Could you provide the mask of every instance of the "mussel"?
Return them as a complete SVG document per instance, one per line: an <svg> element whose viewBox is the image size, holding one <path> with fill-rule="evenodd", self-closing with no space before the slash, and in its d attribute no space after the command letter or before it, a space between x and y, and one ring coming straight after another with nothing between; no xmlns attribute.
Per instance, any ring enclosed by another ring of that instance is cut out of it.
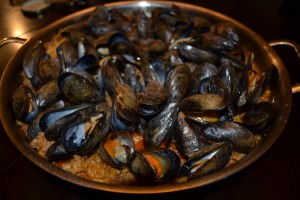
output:
<svg viewBox="0 0 300 200"><path fill-rule="evenodd" d="M177 122L177 127L175 131L173 136L175 140L177 149L181 154L182 155L187 158L191 158L198 154L198 152L202 149L204 145L201 140L200 137L200 133L197 133L189 124L186 117L183 112L179 112Z"/></svg>
<svg viewBox="0 0 300 200"><path fill-rule="evenodd" d="M144 141L145 147L150 148L158 147L162 145L167 147L170 143L172 138L172 134L176 126L176 122L178 111L178 103L176 102L167 102L163 109L159 114L154 117L150 119L146 125L144 136Z"/></svg>
<svg viewBox="0 0 300 200"><path fill-rule="evenodd" d="M60 75L58 82L58 86L63 95L64 95L68 98L67 99L73 102L80 103L99 103L103 101L105 97L104 96L104 95L100 89L97 85L96 82L93 82L86 78L78 74L69 72L66 72Z"/></svg>
<svg viewBox="0 0 300 200"><path fill-rule="evenodd" d="M148 83L145 89L139 93L137 93L137 97L140 104L140 114L147 117L148 116L153 116L159 113L163 108L167 99L168 95L166 91L163 88L158 82L152 82Z"/></svg>
<svg viewBox="0 0 300 200"><path fill-rule="evenodd" d="M139 121L139 112L140 106L135 94L127 84L118 84L116 87L115 91L115 95L113 100L112 113L112 128L115 130L123 131L128 130L132 130Z"/></svg>
<svg viewBox="0 0 300 200"><path fill-rule="evenodd" d="M224 122L218 122L210 124L203 128L204 135L209 139L219 142L224 141L228 141L232 143L233 145L234 150L235 150L242 153L248 153L256 146L254 134L249 130L243 126L237 123L233 122L226 121Z"/></svg>
<svg viewBox="0 0 300 200"><path fill-rule="evenodd" d="M129 166L135 155L135 147L133 139L129 132L121 131L110 131L107 135L101 142L99 146L100 157L106 162L110 165L116 168L120 169L126 166Z"/></svg>
<svg viewBox="0 0 300 200"><path fill-rule="evenodd" d="M232 154L232 144L228 142L219 142L221 143L217 143L204 147L199 153L198 151L198 155L186 161L185 162L181 167L179 171L179 176L182 180L184 178L188 179L192 179L206 175L210 174L221 169L229 162L231 154Z"/></svg>
<svg viewBox="0 0 300 200"><path fill-rule="evenodd" d="M38 106L36 102L36 98L32 91L29 87L22 85L20 85L14 92L12 95L12 106L15 118L18 120L22 120L26 123L28 123L34 120L34 119L38 114L39 110Z"/></svg>
<svg viewBox="0 0 300 200"><path fill-rule="evenodd" d="M169 149L163 148L158 149L147 150L136 152L136 155L134 159L131 163L131 169L135 175L150 183L157 183L161 184L176 178L178 172L180 167L180 159L178 155L173 151Z"/></svg>
<svg viewBox="0 0 300 200"><path fill-rule="evenodd" d="M82 155L89 155L96 148L109 130L109 126L107 118L105 113L99 113L91 113L89 117L85 118L84 117L80 117L73 122L61 135L61 140L62 144L66 150L66 151Z"/></svg>
<svg viewBox="0 0 300 200"><path fill-rule="evenodd" d="M25 55L23 62L23 66L24 72L26 76L31 82L32 86L36 88L39 88L42 80L41 79L39 75L38 69L45 55L45 53L44 42L40 41L38 41L28 49Z"/></svg>

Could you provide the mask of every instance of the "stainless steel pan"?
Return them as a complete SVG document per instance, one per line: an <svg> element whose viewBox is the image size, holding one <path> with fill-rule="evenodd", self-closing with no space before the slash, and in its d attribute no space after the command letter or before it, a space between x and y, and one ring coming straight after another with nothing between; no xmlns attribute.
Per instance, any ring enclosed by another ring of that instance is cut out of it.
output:
<svg viewBox="0 0 300 200"><path fill-rule="evenodd" d="M22 71L22 61L28 47L38 40L42 40L46 41L56 34L59 28L86 18L95 8L90 8L74 13L55 22L42 29L31 38L27 40L16 38L6 38L0 42L0 46L7 43L14 42L20 42L24 44L11 59L6 67L2 76L0 88L0 114L2 124L7 134L16 147L31 161L44 170L63 180L85 187L100 190L121 193L163 193L189 189L211 184L226 178L244 169L254 162L266 152L275 142L283 130L287 122L292 104L292 92L299 92L300 88L291 86L289 76L283 63L272 47L278 45L287 45L293 47L299 56L300 49L298 45L291 41L284 40L268 43L251 29L237 21L215 11L189 4L168 1L166 2L158 1L144 2L126 1L124 2L110 3L105 6L120 9L125 12L129 12L137 8L169 7L173 3L185 9L191 13L199 15L211 21L230 21L238 27L240 41L244 47L254 52L255 56L254 63L263 71L272 65L277 66L279 78L272 88L275 92L275 114L272 120L272 125L270 131L261 144L237 163L210 175L180 184L169 184L154 186L135 186L113 185L104 184L84 179L64 171L50 163L46 160L38 155L28 144L19 133L15 123L11 106L11 94L19 83L15 79L16 75Z"/></svg>

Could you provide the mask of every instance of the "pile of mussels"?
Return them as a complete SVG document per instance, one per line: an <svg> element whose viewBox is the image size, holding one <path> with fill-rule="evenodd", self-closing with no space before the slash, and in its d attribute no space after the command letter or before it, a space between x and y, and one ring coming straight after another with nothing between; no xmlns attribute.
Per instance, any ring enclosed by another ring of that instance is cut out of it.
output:
<svg viewBox="0 0 300 200"><path fill-rule="evenodd" d="M99 5L85 20L62 28L52 40L47 42L39 41L28 49L23 62L23 75L30 84L22 84L15 91L12 97L12 105L16 119L28 125L27 134L33 140L41 131L45 138L53 143L47 151L45 157L50 161L66 160L75 155L88 156L96 152L108 164L118 169L128 168L136 176L149 182L164 183L182 177L193 178L203 176L224 168L230 159L232 152L249 153L257 144L255 135L262 135L268 130L270 117L272 113L272 98L263 98L269 91L269 83L274 66L264 73L257 73L253 67L254 54L238 47L239 39L236 26L227 21L213 23L199 16L192 16L187 12L175 5L165 8L154 8L150 11L143 8L134 10L129 14L125 14L118 10Z"/></svg>

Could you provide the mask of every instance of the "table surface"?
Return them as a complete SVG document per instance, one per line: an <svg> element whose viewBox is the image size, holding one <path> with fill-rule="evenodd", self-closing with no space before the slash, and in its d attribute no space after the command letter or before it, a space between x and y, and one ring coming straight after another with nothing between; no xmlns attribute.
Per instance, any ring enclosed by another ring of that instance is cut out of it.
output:
<svg viewBox="0 0 300 200"><path fill-rule="evenodd" d="M32 163L18 151L8 138L0 125L0 199L7 199L90 199L94 198L109 199L117 198L132 199L169 199L187 195L191 198L204 199L300 199L300 189L299 185L300 175L300 135L298 127L300 116L300 94L293 94L293 103L288 122L280 137L266 154L248 167L238 173L212 185L169 194L140 196L132 195L123 195L86 189L61 180L47 173ZM255 31L267 41L278 39L289 39L300 43L300 8L295 5L288 4L280 0L197 0L183 2L192 3L218 11L239 21ZM30 38L40 29L53 21L66 15L74 10L53 9L43 16L35 17L25 17L21 11L18 2L5 1L0 3L0 38L11 36ZM300 82L300 60L291 48L279 47L275 49L282 59L290 75L292 83ZM8 61L21 46L18 44L10 44L0 48L0 73L1 75ZM95 2L105 3L110 1L102 1L88 1L88 6L94 5Z"/></svg>

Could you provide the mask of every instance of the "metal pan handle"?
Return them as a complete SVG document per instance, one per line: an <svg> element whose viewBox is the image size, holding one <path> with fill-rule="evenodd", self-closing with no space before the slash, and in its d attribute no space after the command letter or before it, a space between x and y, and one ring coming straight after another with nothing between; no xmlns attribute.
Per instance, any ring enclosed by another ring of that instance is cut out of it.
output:
<svg viewBox="0 0 300 200"><path fill-rule="evenodd" d="M297 43L291 40L283 39L281 40L274 40L269 42L269 44L271 47L278 46L283 46L281 45L292 47L295 51L298 57L300 58L300 45ZM300 83L296 83L296 84L292 86L292 93L299 93L300 91Z"/></svg>
<svg viewBox="0 0 300 200"><path fill-rule="evenodd" d="M0 40L0 48L5 45L11 43L19 43L24 44L27 40L27 39L16 37L7 37Z"/></svg>

